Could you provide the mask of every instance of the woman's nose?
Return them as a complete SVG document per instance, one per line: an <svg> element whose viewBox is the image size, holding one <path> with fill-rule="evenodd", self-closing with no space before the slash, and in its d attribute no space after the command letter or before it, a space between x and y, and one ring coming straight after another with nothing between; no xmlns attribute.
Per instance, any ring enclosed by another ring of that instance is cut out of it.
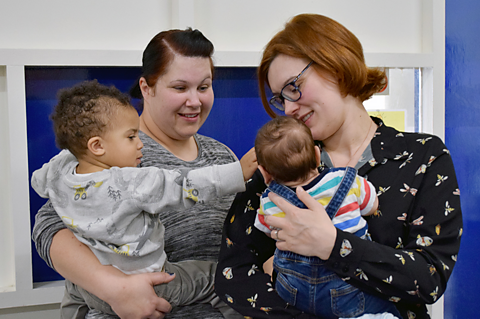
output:
<svg viewBox="0 0 480 319"><path fill-rule="evenodd" d="M139 141L138 146L137 146L139 150L143 148L144 145L142 141L139 139Z"/></svg>
<svg viewBox="0 0 480 319"><path fill-rule="evenodd" d="M196 90L192 90L188 96L187 98L186 105L192 107L196 107L201 106L201 103L199 94Z"/></svg>
<svg viewBox="0 0 480 319"><path fill-rule="evenodd" d="M284 101L285 115L289 116L293 116L299 109L299 105L295 102L291 102L287 100Z"/></svg>

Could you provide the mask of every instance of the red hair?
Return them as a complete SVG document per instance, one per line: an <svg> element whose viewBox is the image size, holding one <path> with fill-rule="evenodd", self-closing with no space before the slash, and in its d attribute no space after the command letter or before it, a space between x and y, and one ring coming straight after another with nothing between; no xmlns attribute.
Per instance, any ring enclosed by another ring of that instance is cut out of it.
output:
<svg viewBox="0 0 480 319"><path fill-rule="evenodd" d="M265 91L265 84L269 86L268 79L268 71L271 63L280 53L293 57L313 61L313 66L320 75L338 84L340 91L344 96L351 95L358 98L363 102L386 86L386 76L384 71L380 69L371 69L366 66L361 43L356 36L341 24L327 17L316 14L299 14L286 23L285 27L272 38L265 48L262 60L258 69L258 76L261 99L265 109L271 117L276 117L275 112L270 108Z"/></svg>

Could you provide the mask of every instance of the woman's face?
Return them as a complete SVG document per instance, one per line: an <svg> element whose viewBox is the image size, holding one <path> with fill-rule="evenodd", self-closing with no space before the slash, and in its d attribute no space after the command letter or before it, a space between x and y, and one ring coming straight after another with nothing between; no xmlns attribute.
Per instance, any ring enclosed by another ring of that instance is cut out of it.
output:
<svg viewBox="0 0 480 319"><path fill-rule="evenodd" d="M187 57L176 54L166 73L158 78L156 85L153 87L148 87L144 96L144 110L151 119L156 127L155 131L159 132L169 139L178 140L185 140L195 135L207 118L212 108L214 97L212 86L212 76L210 59L201 57Z"/></svg>
<svg viewBox="0 0 480 319"><path fill-rule="evenodd" d="M292 102L285 100L285 115L302 120L310 129L315 140L325 140L332 136L339 130L345 119L347 109L346 104L347 99L341 95L338 85L319 75L312 65L301 76L296 83L302 94L301 98L297 102ZM294 80L310 61L281 54L274 58L270 66L268 73L268 81L273 94L279 94L283 87L288 83Z"/></svg>

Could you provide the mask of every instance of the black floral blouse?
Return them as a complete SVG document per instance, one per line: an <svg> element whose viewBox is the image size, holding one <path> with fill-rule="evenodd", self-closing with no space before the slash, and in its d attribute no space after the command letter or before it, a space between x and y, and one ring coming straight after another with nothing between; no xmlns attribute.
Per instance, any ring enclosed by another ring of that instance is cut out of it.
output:
<svg viewBox="0 0 480 319"><path fill-rule="evenodd" d="M375 185L379 199L379 210L367 219L372 241L363 240L352 234L338 230L335 245L326 266L348 282L366 292L379 295L394 302L404 318L429 318L425 304L434 303L443 293L456 261L463 229L460 202L460 194L451 157L443 142L437 136L414 133L402 133L384 125L378 118L372 118L379 126L370 146L373 158L357 171ZM216 277L216 289L218 296L248 318L305 318L310 317L287 305L276 293L269 276L263 273L262 265L275 251L275 242L253 226L259 202L259 196L266 187L258 170L248 184L246 192L238 194L225 221L223 237Z"/></svg>

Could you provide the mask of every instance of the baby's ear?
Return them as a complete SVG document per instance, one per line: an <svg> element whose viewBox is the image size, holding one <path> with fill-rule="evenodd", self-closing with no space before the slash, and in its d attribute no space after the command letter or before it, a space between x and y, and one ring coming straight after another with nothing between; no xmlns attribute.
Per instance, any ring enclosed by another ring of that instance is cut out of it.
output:
<svg viewBox="0 0 480 319"><path fill-rule="evenodd" d="M105 150L103 147L103 141L101 137L97 136L90 138L87 143L87 147L90 152L94 155L96 156L100 156L104 155L105 151Z"/></svg>
<svg viewBox="0 0 480 319"><path fill-rule="evenodd" d="M317 163L317 167L320 166L321 160L321 152L320 148L317 145L313 148L315 148L315 155Z"/></svg>
<svg viewBox="0 0 480 319"><path fill-rule="evenodd" d="M267 184L268 185L273 179L271 175L265 169L262 165L258 165L258 169L259 169L264 179L265 184Z"/></svg>

